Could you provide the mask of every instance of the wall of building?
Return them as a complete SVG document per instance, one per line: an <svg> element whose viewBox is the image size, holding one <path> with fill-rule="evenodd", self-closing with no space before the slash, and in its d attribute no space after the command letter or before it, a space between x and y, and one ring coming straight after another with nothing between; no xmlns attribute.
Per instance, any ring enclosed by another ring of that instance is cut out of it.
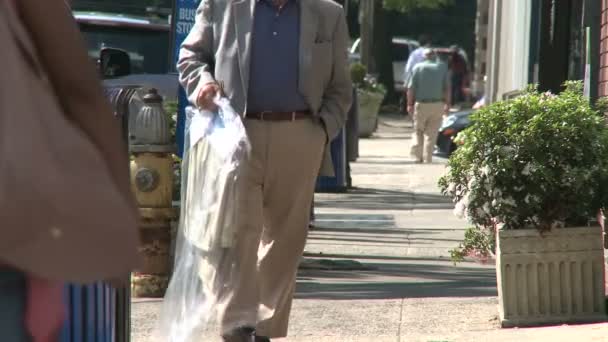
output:
<svg viewBox="0 0 608 342"><path fill-rule="evenodd" d="M608 0L603 0L602 3L601 29L600 34L601 41L600 48L600 55L599 78L599 83L598 88L599 96L608 96Z"/></svg>
<svg viewBox="0 0 608 342"><path fill-rule="evenodd" d="M475 49L475 61L473 77L473 90L476 95L483 95L485 88L485 83L484 78L487 73L488 38L489 12L490 8L488 0L477 0L476 28L475 29L476 42Z"/></svg>
<svg viewBox="0 0 608 342"><path fill-rule="evenodd" d="M486 93L490 102L494 102L503 99L505 94L524 89L529 82L530 62L530 35L532 6L529 0L491 0L489 12L490 16L488 32L488 56L487 60L488 78L486 88Z"/></svg>
<svg viewBox="0 0 608 342"><path fill-rule="evenodd" d="M522 89L528 84L529 62L530 22L531 2L527 0L510 0L508 1L501 1L503 18L501 24L501 42L499 72L497 95L499 99L506 93Z"/></svg>

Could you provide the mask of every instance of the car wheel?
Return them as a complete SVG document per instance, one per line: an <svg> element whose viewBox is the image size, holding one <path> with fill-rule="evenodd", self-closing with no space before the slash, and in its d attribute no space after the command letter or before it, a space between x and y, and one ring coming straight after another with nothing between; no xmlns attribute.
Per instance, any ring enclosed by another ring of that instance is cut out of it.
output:
<svg viewBox="0 0 608 342"><path fill-rule="evenodd" d="M450 155L456 150L458 146L453 142L450 142L449 148L448 155Z"/></svg>

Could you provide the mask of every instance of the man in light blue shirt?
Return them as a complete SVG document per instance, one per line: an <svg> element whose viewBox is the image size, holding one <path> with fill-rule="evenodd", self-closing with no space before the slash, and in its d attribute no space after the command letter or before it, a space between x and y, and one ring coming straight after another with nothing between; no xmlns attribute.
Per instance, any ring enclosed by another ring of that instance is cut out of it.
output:
<svg viewBox="0 0 608 342"><path fill-rule="evenodd" d="M424 50L430 47L430 37L424 35L419 38L420 47L414 50L410 55L407 62L405 67L404 80L404 85L408 86L407 85L412 74L414 67L425 59L424 54Z"/></svg>
<svg viewBox="0 0 608 342"><path fill-rule="evenodd" d="M433 151L438 132L441 125L443 114L448 112L451 101L451 97L449 77L449 72L447 66L443 63L437 60L436 53L431 49L425 49L424 54L425 60L417 65L414 69L407 85L408 91L408 113L414 113L413 117L415 133L411 150L411 154L417 163L427 162L431 164Z"/></svg>

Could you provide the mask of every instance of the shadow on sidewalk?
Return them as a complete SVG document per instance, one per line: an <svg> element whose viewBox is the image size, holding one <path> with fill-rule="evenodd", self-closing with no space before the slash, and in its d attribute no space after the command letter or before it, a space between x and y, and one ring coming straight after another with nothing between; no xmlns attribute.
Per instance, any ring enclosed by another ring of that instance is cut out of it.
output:
<svg viewBox="0 0 608 342"><path fill-rule="evenodd" d="M404 248L430 244L434 242L445 242L453 244L460 242L461 238L456 238L452 235L445 236L446 233L455 233L459 236L464 234L464 229L445 227L397 227L393 215L377 214L339 214L335 213L327 214L322 213L316 215L315 228L309 233L308 244L344 244L351 245L364 242L366 246L378 245L382 247L395 244L396 249L400 246Z"/></svg>
<svg viewBox="0 0 608 342"><path fill-rule="evenodd" d="M315 202L315 206L321 208L329 208L363 210L402 210L425 209L453 209L454 205L449 198L440 194L412 192L413 191L404 191L364 188L354 188L347 193L341 194L338 198L324 199L320 199Z"/></svg>
<svg viewBox="0 0 608 342"><path fill-rule="evenodd" d="M440 264L421 261L417 258L402 258L399 263L391 262L383 263L373 262L364 264L369 270L349 271L303 270L299 272L296 298L307 299L350 300L390 299L407 298L472 297L485 297L497 295L495 274L494 267L466 266L462 263L454 267L448 260Z"/></svg>

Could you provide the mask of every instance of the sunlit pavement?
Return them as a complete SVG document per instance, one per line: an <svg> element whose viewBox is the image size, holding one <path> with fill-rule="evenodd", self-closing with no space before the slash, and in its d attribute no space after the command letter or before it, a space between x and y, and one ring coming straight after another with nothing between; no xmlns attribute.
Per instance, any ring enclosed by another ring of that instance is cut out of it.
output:
<svg viewBox="0 0 608 342"><path fill-rule="evenodd" d="M316 194L316 229L311 232L298 279L296 298L292 312L289 341L342 341L347 342L370 341L447 341L608 341L608 324L527 329L499 329L494 266L472 262L453 264L449 259L449 250L458 245L468 224L452 215L453 204L441 195L436 184L445 169L445 159L437 158L433 164L413 164L408 157L411 134L411 123L397 115L382 117L378 132L372 138L360 140L360 159L351 165L354 189L345 194ZM153 329L161 304L159 300L134 300L132 325L134 342L150 341ZM215 337L202 335L200 341L217 341Z"/></svg>

